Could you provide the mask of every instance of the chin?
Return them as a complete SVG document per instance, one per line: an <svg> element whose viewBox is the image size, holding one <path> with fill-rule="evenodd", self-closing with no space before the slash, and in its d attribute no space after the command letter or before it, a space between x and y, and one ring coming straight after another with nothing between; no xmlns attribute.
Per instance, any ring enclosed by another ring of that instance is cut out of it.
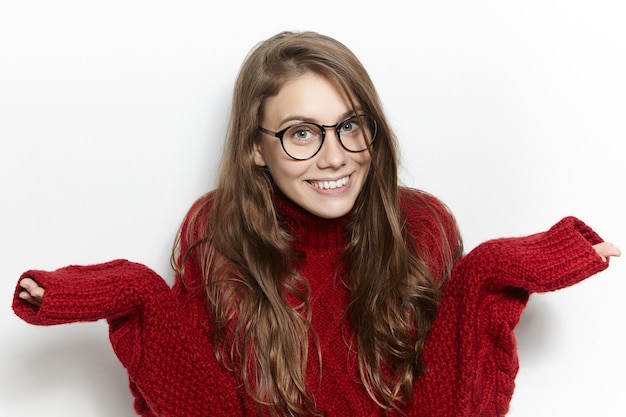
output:
<svg viewBox="0 0 626 417"><path fill-rule="evenodd" d="M335 219L343 216L347 214L353 209L354 203L345 206L329 207L318 209L311 207L306 209L316 216L327 219Z"/></svg>

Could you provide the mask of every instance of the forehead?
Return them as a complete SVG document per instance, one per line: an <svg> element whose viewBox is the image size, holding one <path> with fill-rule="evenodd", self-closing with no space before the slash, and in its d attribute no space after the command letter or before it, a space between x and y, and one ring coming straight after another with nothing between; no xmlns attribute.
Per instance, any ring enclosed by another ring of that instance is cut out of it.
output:
<svg viewBox="0 0 626 417"><path fill-rule="evenodd" d="M326 77L312 72L308 72L304 74L288 80L282 85L277 94L267 99L264 106L264 121L280 124L293 120L315 120L327 124L335 123L337 118L349 113L352 108L352 102L337 82Z"/></svg>

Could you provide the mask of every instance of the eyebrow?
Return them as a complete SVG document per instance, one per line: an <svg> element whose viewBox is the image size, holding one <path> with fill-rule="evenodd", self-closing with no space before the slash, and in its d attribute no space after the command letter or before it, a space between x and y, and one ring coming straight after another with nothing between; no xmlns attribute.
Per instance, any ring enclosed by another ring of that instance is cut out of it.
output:
<svg viewBox="0 0 626 417"><path fill-rule="evenodd" d="M280 121L279 126L283 126L287 123L294 122L311 122L321 124L317 119L310 117L298 115L292 115L286 117ZM350 109L341 114L338 118L337 124L338 123L352 116L357 114L363 110L361 107L354 109Z"/></svg>

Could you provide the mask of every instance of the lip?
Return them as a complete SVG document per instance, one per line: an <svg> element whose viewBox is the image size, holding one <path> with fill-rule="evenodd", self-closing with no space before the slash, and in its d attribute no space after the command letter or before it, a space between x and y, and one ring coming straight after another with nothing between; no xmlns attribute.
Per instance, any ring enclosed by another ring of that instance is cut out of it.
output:
<svg viewBox="0 0 626 417"><path fill-rule="evenodd" d="M331 178L318 179L312 180L306 180L306 183L316 192L323 194L340 194L350 189L352 182L353 174L346 174L348 175L339 176Z"/></svg>

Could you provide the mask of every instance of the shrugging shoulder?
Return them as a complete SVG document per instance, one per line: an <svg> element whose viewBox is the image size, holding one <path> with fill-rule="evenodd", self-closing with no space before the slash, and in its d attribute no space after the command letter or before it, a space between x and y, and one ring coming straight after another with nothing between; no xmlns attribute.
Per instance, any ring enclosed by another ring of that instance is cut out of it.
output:
<svg viewBox="0 0 626 417"><path fill-rule="evenodd" d="M602 240L590 227L574 217L566 217L545 232L523 237L496 239L485 242L455 261L445 287L439 310L423 349L423 358L428 370L417 379L412 403L406 405L406 415L410 417L493 417L505 415L508 410L518 366L514 329L531 293L557 290L574 284L606 268L608 264L591 247ZM20 286L16 286L12 308L19 317L34 325L47 325L104 319L108 321L113 349L128 373L137 411L142 417L202 417L206 416L229 417L242 416L244 406L243 393L234 376L218 364L213 351L208 312L198 260L191 256L184 260L185 282L178 276L172 289L151 268L122 259L98 265L71 266L52 271L29 270L22 275L31 277L45 288L45 300L39 308L19 299ZM443 275L443 264L439 261L441 242L446 242L453 251L461 248L456 222L446 207L433 197L420 191L401 189L400 202L406 217L405 228L436 272ZM208 194L195 203L183 223L180 235L180 254L186 253L187 248L205 234L212 195Z"/></svg>
<svg viewBox="0 0 626 417"><path fill-rule="evenodd" d="M463 250L461 236L455 218L447 206L434 196L424 191L408 188L400 188L399 197L401 210L405 218L405 229L407 234L406 238L410 240L422 260L428 265L435 280L443 286L449 277L451 266L461 255Z"/></svg>

